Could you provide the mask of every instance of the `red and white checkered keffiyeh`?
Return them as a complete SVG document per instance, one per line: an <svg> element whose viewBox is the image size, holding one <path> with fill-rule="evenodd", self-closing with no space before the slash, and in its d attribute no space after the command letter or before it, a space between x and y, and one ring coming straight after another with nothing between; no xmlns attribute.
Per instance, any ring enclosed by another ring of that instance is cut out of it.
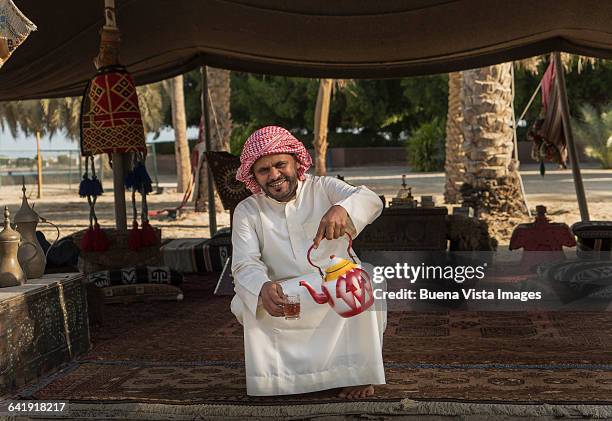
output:
<svg viewBox="0 0 612 421"><path fill-rule="evenodd" d="M287 130L281 127L275 126L268 126L260 129L251 134L245 143L240 158L241 164L236 175L236 179L245 183L248 189L255 194L261 192L261 188L255 179L251 171L252 165L261 157L274 154L293 154L298 161L297 174L299 180L304 180L304 174L309 169L312 164L312 159L302 143Z"/></svg>

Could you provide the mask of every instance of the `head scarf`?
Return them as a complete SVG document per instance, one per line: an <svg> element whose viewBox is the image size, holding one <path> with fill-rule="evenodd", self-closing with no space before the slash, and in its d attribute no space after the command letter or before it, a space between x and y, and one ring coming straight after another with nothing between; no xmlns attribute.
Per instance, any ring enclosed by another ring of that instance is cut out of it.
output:
<svg viewBox="0 0 612 421"><path fill-rule="evenodd" d="M293 154L298 161L297 174L299 180L304 180L304 174L309 169L312 164L312 159L302 143L284 128L276 126L267 126L256 131L248 137L244 145L240 158L241 164L236 175L236 179L245 183L248 189L255 194L261 192L261 188L255 179L251 171L252 166L260 157L276 154Z"/></svg>

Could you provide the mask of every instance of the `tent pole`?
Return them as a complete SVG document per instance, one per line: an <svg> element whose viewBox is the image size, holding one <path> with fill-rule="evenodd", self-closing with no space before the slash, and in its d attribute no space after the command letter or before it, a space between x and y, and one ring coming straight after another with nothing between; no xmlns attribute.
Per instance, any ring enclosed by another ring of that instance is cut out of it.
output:
<svg viewBox="0 0 612 421"><path fill-rule="evenodd" d="M560 52L556 51L553 54L555 64L557 89L559 93L560 107L564 132L567 142L571 168L581 217L582 222L590 220L587 202L582 178L576 148L574 141L571 125L568 100L563 66L561 61Z"/></svg>
<svg viewBox="0 0 612 421"><path fill-rule="evenodd" d="M127 232L126 208L125 193L125 187L124 182L125 174L124 170L125 166L124 158L124 154L116 152L113 152L112 156L113 166L112 164L113 176L114 198L116 227L119 232Z"/></svg>
<svg viewBox="0 0 612 421"><path fill-rule="evenodd" d="M519 183L520 188L526 211L527 215L531 218L532 217L530 209L525 190L524 183L522 177L520 173L520 164L518 148L517 126L516 121L514 101L515 97L515 81L514 62L512 62L511 67L512 80L511 84L512 98L512 117L513 135L514 155L514 159L516 163L516 173L518 177Z"/></svg>
<svg viewBox="0 0 612 421"><path fill-rule="evenodd" d="M206 151L212 151L210 125L210 112L208 90L207 66L202 66L201 70L202 74L202 112L204 116L205 134L205 147ZM215 234L217 230L215 201L214 192L213 177L211 169L207 162L202 163L206 165L207 173L208 208L209 218L209 228L211 237Z"/></svg>

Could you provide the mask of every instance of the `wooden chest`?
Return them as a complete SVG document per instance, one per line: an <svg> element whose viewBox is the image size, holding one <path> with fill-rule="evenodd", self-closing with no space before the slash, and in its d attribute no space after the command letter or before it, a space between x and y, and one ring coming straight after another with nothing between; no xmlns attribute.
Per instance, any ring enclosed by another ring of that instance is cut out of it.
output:
<svg viewBox="0 0 612 421"><path fill-rule="evenodd" d="M422 208L397 208L392 207L384 209L380 217L364 229L354 241L353 246L356 252L369 250L408 251L438 251L447 249L447 224L446 219L448 211L446 207Z"/></svg>
<svg viewBox="0 0 612 421"><path fill-rule="evenodd" d="M0 289L0 396L54 371L63 364L68 362L89 349L90 344L86 295L86 289L81 274L49 274L42 278L30 280L24 285Z"/></svg>

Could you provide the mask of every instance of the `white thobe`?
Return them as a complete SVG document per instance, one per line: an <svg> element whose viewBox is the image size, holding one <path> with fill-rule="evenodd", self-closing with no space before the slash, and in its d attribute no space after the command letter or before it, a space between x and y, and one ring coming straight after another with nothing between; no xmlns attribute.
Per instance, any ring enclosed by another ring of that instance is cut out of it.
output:
<svg viewBox="0 0 612 421"><path fill-rule="evenodd" d="M379 306L377 311L368 311L349 318L343 318L333 311L328 304L316 304L305 288L298 285L300 280L307 280L319 292L322 281L317 269L307 262L307 253L315 236L322 217L332 205L340 205L347 211L358 233L381 214L382 203L377 195L365 187L353 187L338 179L306 175L305 181L298 182L296 197L288 202L279 202L262 193L253 195L241 202L234 211L232 234L232 266L236 295L232 301L232 311L244 326L245 364L248 395L276 395L302 393L339 387L368 384L385 384L382 356L382 336L387 315ZM292 320L270 316L261 304L259 293L264 283L271 280L280 281L285 294L299 294L301 299L301 320ZM318 249L313 251L311 257L316 266L324 266L331 255L347 258L348 238L329 241L324 238Z"/></svg>

